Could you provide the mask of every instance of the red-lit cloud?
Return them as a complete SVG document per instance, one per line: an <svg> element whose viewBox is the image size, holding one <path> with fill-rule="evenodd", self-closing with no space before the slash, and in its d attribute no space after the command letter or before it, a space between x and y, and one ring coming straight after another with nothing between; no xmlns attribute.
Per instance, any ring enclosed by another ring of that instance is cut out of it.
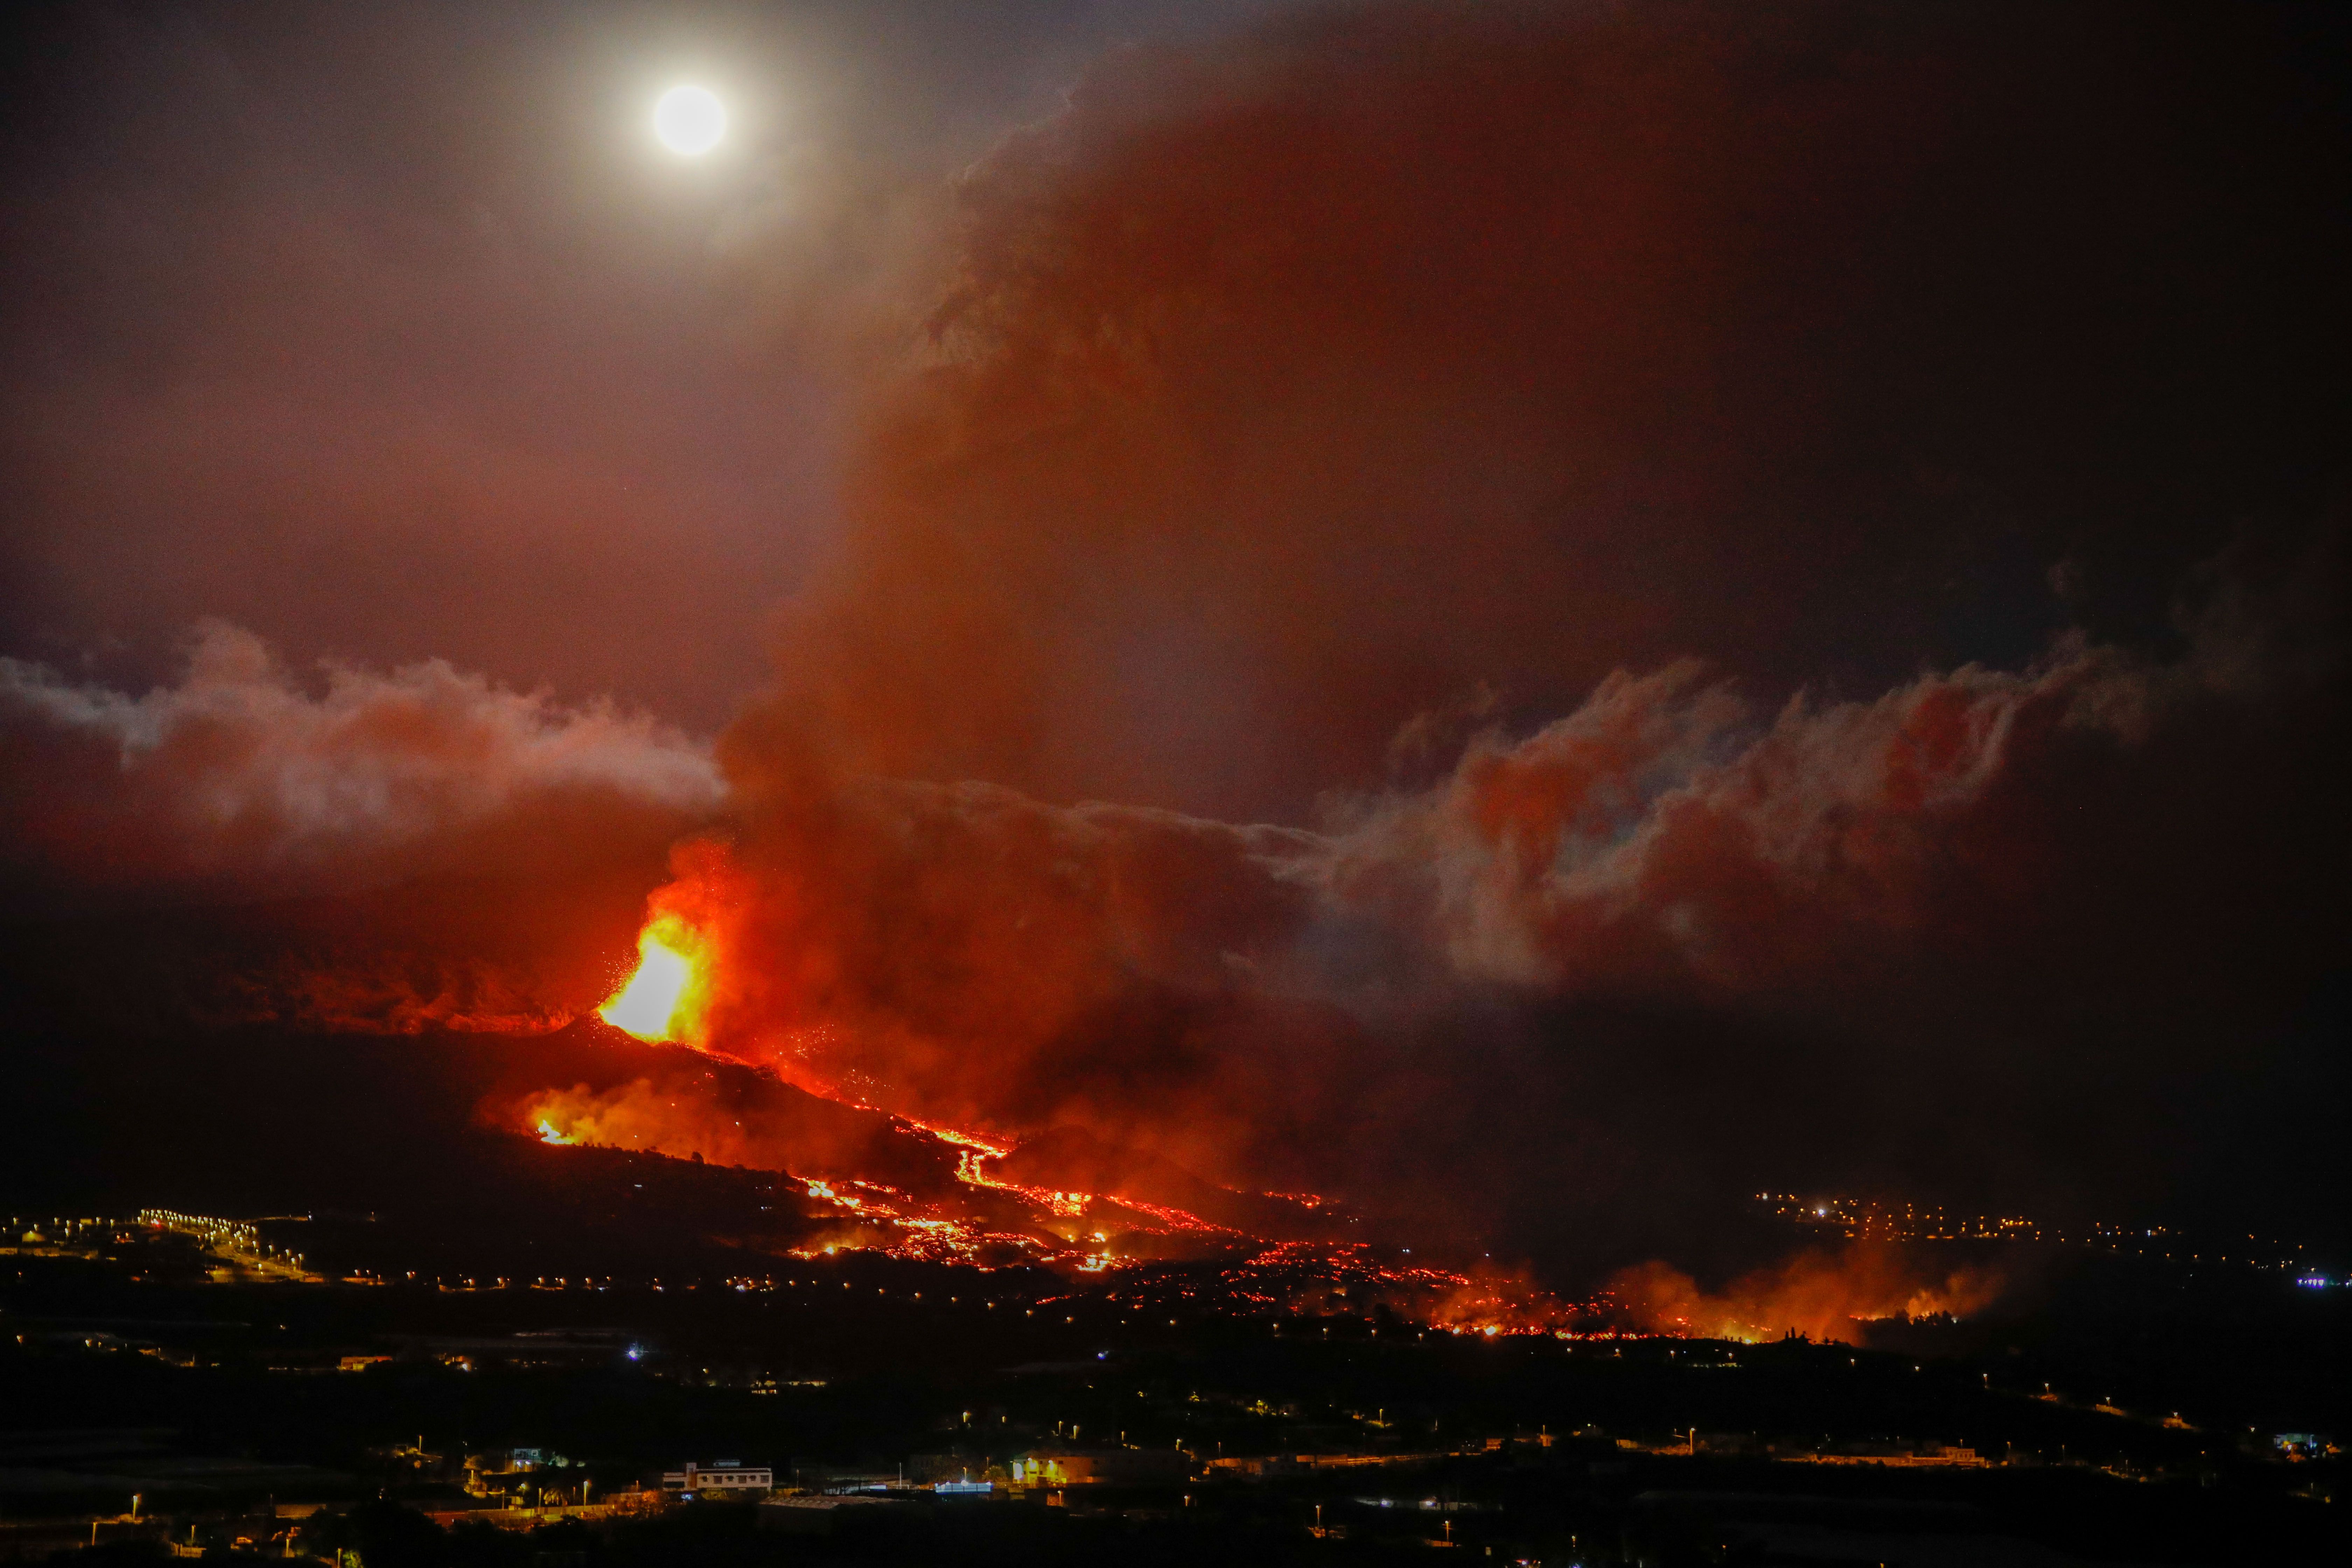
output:
<svg viewBox="0 0 2352 1568"><path fill-rule="evenodd" d="M309 682L279 665L256 637L217 622L200 628L181 682L135 696L75 682L37 666L0 660L0 718L10 734L13 764L6 772L15 852L87 884L220 879L247 891L348 886L356 879L490 868L453 858L459 847L517 828L536 814L600 808L684 825L711 814L724 789L707 750L655 721L601 702L566 709L543 693L516 693L434 659L383 673L329 663Z"/></svg>

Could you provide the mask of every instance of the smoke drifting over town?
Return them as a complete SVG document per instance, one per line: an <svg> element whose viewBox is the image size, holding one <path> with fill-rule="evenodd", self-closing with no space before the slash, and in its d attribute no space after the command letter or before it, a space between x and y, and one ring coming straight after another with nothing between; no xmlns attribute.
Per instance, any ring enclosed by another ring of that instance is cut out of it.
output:
<svg viewBox="0 0 2352 1568"><path fill-rule="evenodd" d="M1837 1182L2092 1213L2155 1200L2239 1204L2259 1184L2231 1173L2256 1139L2278 1147L2345 1068L2316 1042L2340 1010L2346 872L2339 755L2344 405L2290 391L2346 349L2344 169L2279 151L2308 113L2293 37L2253 17L2221 47L2080 5L2028 17L1965 8L1370 6L1285 16L1222 39L1118 50L1095 64L1051 115L941 181L908 279L947 279L933 295L876 303L849 374L859 414L806 584L775 612L772 679L709 742L613 701L520 689L436 659L315 672L278 660L253 633L201 629L177 681L140 695L16 660L0 665L1 796L27 898L376 898L426 888L373 946L359 916L330 951L287 959L242 1015L396 1029L550 1028L601 997L559 941L610 966L645 913L676 918L709 946L688 1044L787 1083L1008 1142L1076 1128L1122 1157L1251 1191L1333 1193L1410 1232L1475 1234L1511 1261L1600 1277L1650 1258L1703 1269L1717 1217L1742 1195L1777 1183ZM529 883L499 951L513 960L464 995L404 993L436 878ZM1663 1315L1729 1310L1664 1263L1635 1281ZM616 845L669 862L614 925ZM1969 1304L1985 1279L1879 1281L1890 1300ZM593 858L604 928L546 913ZM1800 1300L1809 1264L1751 1279L1748 1293ZM595 1109L645 1128L652 1091Z"/></svg>

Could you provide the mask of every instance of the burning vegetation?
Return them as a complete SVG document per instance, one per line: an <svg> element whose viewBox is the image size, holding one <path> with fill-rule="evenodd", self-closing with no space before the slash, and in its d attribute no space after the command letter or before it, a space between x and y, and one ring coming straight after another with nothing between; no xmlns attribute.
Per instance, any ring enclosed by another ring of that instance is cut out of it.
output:
<svg viewBox="0 0 2352 1568"><path fill-rule="evenodd" d="M1611 1282L1611 1292L1634 1321L1662 1332L1753 1342L1794 1334L1815 1340L1855 1340L1864 1325L1894 1320L1958 1318L1975 1313L1998 1300L2006 1282L2002 1269L1973 1262L1937 1267L1917 1254L1884 1243L1853 1243L1840 1250L1809 1249L1771 1268L1744 1275L1719 1293L1704 1291L1689 1275L1655 1261L1622 1272Z"/></svg>

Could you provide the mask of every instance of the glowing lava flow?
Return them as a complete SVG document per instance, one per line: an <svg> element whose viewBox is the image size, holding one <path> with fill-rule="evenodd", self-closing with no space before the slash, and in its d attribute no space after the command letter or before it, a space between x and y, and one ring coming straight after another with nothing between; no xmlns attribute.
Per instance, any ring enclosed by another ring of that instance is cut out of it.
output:
<svg viewBox="0 0 2352 1568"><path fill-rule="evenodd" d="M665 915L649 923L639 937L639 963L628 981L599 1008L599 1017L642 1040L688 1043L698 1026L705 988L704 945L698 934L676 917Z"/></svg>
<svg viewBox="0 0 2352 1568"><path fill-rule="evenodd" d="M956 1177L969 1184L1013 1193L1054 1215L1066 1217L1078 1216L1094 1198L1092 1194L1054 1191L1000 1181L987 1173L982 1163L987 1155L968 1151L960 1156ZM984 1147L974 1140L961 1139L975 1148Z"/></svg>

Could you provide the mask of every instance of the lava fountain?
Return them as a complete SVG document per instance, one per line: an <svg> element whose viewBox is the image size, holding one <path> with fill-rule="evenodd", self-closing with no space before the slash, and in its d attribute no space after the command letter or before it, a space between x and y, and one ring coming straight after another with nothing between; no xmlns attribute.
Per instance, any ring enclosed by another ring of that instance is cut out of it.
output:
<svg viewBox="0 0 2352 1568"><path fill-rule="evenodd" d="M597 1011L604 1021L642 1040L691 1044L698 1032L707 994L708 952L700 935L678 917L665 914L650 921L638 937L639 962L630 977Z"/></svg>

